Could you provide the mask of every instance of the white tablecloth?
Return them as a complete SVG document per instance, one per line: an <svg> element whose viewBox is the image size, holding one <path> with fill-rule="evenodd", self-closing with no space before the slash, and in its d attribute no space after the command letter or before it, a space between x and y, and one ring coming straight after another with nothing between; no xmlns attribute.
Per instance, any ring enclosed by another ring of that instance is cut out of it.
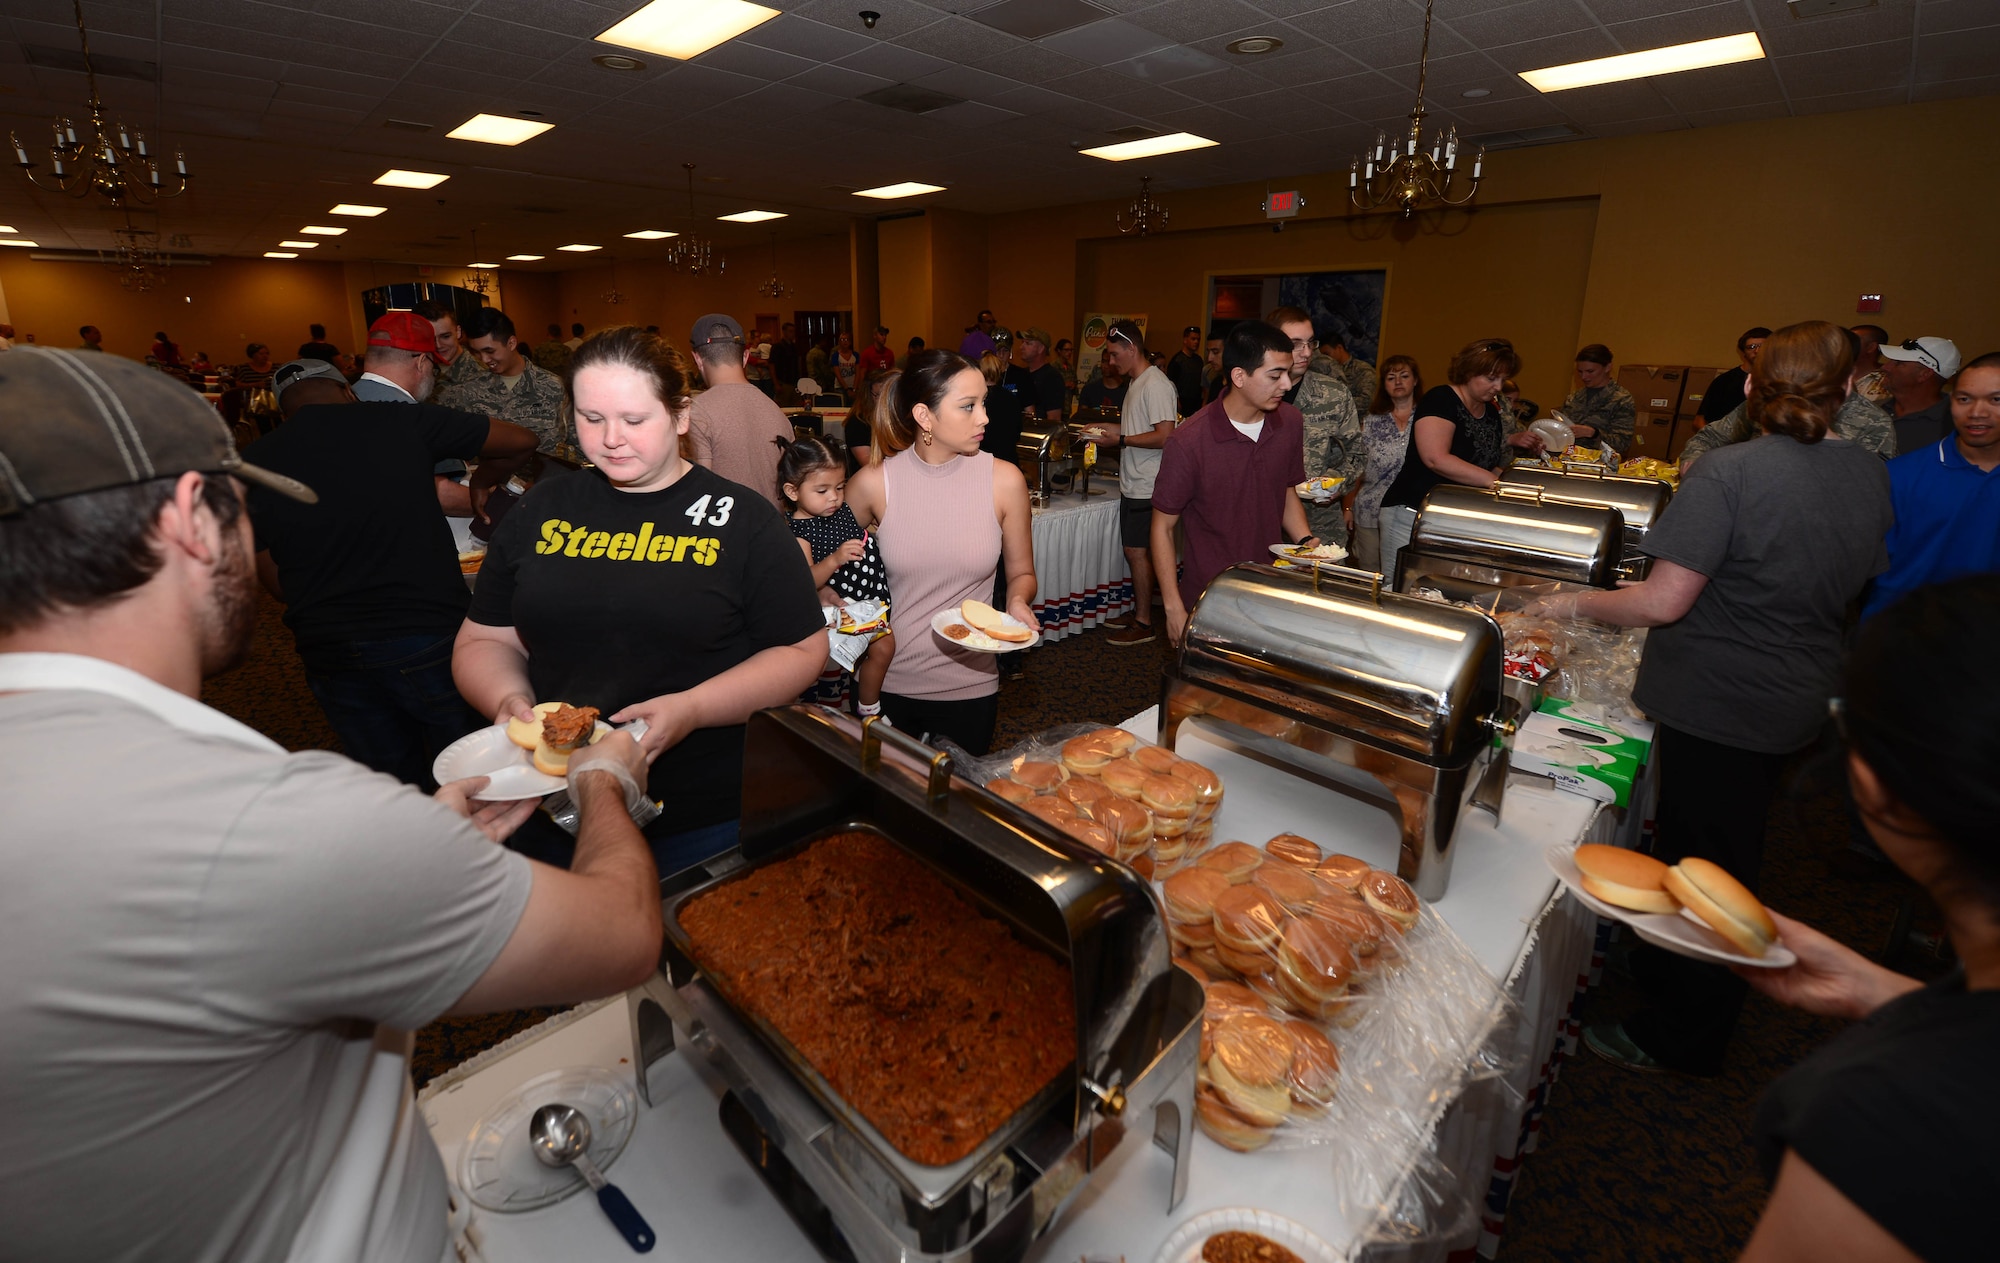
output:
<svg viewBox="0 0 2000 1263"><path fill-rule="evenodd" d="M1055 641L1084 630L1134 607L1130 571L1123 553L1119 532L1117 484L1113 478L1102 495L1082 496L1067 494L1055 496L1047 507L1034 510L1032 529L1038 595L1034 607L1046 641Z"/></svg>
<svg viewBox="0 0 2000 1263"><path fill-rule="evenodd" d="M1441 1259L1497 1231L1516 1160L1533 1134L1559 1042L1573 1037L1570 1008L1589 964L1597 920L1559 891L1540 854L1547 841L1579 841L1592 827L1595 804L1517 777L1510 784L1500 823L1475 810L1461 823L1449 891L1435 908L1521 1006L1523 1020L1495 1036L1512 1065L1512 1096L1490 1085L1474 1089L1445 1113L1433 1145L1472 1195L1488 1206L1481 1225L1404 1257ZM716 1117L717 1082L683 1040L681 1050L653 1067L654 1107L642 1111L633 1141L609 1173L654 1225L662 1260L756 1259L763 1263L809 1263L817 1256L720 1130ZM1172 1160L1134 1131L1029 1257L1049 1263L1089 1258L1148 1263L1180 1223L1223 1207L1259 1207L1294 1219L1344 1254L1362 1225L1343 1222L1331 1194L1331 1159L1326 1149L1235 1154L1197 1134L1187 1197L1170 1215L1166 1208ZM1216 768L1228 787L1218 835L1257 840L1287 831L1392 868L1399 834L1385 812L1219 746L1191 724L1178 742L1182 751ZM616 1066L632 1055L622 1001L593 1012L516 1051L495 1050L426 1090L421 1109L453 1172L459 1146L482 1111L519 1083L546 1069L583 1062ZM517 1215L480 1214L488 1263L561 1257L571 1263L621 1260L630 1254L591 1198L573 1197L548 1208ZM1156 735L1154 711L1124 725L1142 737Z"/></svg>

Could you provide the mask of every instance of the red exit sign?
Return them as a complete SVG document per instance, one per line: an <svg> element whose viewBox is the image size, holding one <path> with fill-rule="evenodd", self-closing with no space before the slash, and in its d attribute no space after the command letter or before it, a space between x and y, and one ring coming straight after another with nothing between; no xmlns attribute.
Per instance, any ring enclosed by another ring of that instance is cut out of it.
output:
<svg viewBox="0 0 2000 1263"><path fill-rule="evenodd" d="M1306 201L1297 190L1268 193L1262 206L1268 219L1295 217Z"/></svg>

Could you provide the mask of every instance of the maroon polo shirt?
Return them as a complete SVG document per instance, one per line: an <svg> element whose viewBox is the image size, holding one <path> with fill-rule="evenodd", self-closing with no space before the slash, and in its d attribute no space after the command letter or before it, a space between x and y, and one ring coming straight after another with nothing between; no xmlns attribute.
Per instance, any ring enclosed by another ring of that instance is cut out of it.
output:
<svg viewBox="0 0 2000 1263"><path fill-rule="evenodd" d="M1200 409L1167 439L1153 494L1154 509L1180 517L1184 548L1179 584L1184 605L1191 609L1210 581L1231 565L1270 558L1269 545L1283 543L1282 514L1287 498L1304 478L1302 414L1293 406L1282 402L1266 415L1259 439L1250 440L1232 424L1220 399Z"/></svg>

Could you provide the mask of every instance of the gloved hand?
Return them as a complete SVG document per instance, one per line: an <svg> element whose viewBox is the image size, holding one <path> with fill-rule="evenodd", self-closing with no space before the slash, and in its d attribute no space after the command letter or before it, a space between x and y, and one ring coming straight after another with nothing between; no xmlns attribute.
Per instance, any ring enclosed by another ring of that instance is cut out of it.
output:
<svg viewBox="0 0 2000 1263"><path fill-rule="evenodd" d="M1554 620L1573 620L1579 616L1579 599L1581 594L1573 591L1540 596L1525 606L1522 612L1531 617Z"/></svg>
<svg viewBox="0 0 2000 1263"><path fill-rule="evenodd" d="M645 791L648 766L643 750L630 733L615 730L596 744L583 747L572 754L568 764L567 781L571 799L580 803L579 786L582 778L591 774L603 774L618 782L622 789L626 808L636 819L651 803Z"/></svg>

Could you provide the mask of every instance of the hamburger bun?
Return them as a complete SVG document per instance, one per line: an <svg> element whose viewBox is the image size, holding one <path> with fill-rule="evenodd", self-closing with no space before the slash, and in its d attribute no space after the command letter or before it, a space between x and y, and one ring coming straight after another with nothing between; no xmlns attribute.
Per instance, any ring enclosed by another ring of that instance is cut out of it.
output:
<svg viewBox="0 0 2000 1263"><path fill-rule="evenodd" d="M1168 921L1211 927L1215 899L1230 888L1228 880L1218 873L1197 867L1177 873L1165 881L1160 892Z"/></svg>
<svg viewBox="0 0 2000 1263"><path fill-rule="evenodd" d="M1085 805L1092 819L1112 832L1122 847L1130 848L1141 845L1153 835L1153 822L1150 813L1137 803L1110 795L1106 792L1103 798L1088 801ZM1090 784L1073 781L1070 785Z"/></svg>
<svg viewBox="0 0 2000 1263"><path fill-rule="evenodd" d="M1777 929L1768 912L1747 888L1720 866L1701 858L1689 857L1668 869L1664 880L1665 890L1744 954L1756 958L1763 957L1771 944L1777 941Z"/></svg>
<svg viewBox="0 0 2000 1263"><path fill-rule="evenodd" d="M1335 854L1324 857L1316 867L1317 874L1324 880L1343 889L1358 893L1361 881L1372 871L1372 866L1354 856Z"/></svg>
<svg viewBox="0 0 2000 1263"><path fill-rule="evenodd" d="M1225 1041L1229 1035L1227 1023L1215 1033L1215 1055L1207 1064L1210 1088L1227 1108L1254 1126L1270 1128L1281 1124L1291 1113L1291 1095L1287 1076L1292 1055L1290 1036L1277 1021L1267 1018L1257 1018L1253 1020L1268 1023L1284 1042L1284 1064L1276 1081L1269 1083L1247 1083L1233 1072L1225 1058Z"/></svg>
<svg viewBox="0 0 2000 1263"><path fill-rule="evenodd" d="M573 750L553 748L544 741L537 744L533 749L532 762L536 770L553 777L566 778L568 765ZM602 740L611 730L604 728L595 731L584 744L593 745Z"/></svg>
<svg viewBox="0 0 2000 1263"><path fill-rule="evenodd" d="M1275 836L1264 845L1264 850L1271 858L1304 868L1315 868L1322 862L1323 852L1318 845L1297 834L1286 833Z"/></svg>
<svg viewBox="0 0 2000 1263"><path fill-rule="evenodd" d="M1228 1107L1210 1086L1202 1086L1197 1092L1195 1102L1196 1120L1202 1131L1225 1147L1238 1152L1249 1152L1260 1148L1269 1141L1274 1128L1254 1124Z"/></svg>
<svg viewBox="0 0 2000 1263"><path fill-rule="evenodd" d="M1287 863L1265 863L1254 871L1248 884L1262 889L1279 903L1287 912L1299 915L1307 914L1319 900L1323 886L1308 871Z"/></svg>
<svg viewBox="0 0 2000 1263"><path fill-rule="evenodd" d="M1007 778L996 778L987 782L985 788L993 794L1017 805L1024 805L1036 796L1033 790L1018 782Z"/></svg>
<svg viewBox="0 0 2000 1263"><path fill-rule="evenodd" d="M1022 760L1009 774L1012 779L1025 786L1037 794L1047 794L1068 779L1068 772L1056 763L1038 760Z"/></svg>
<svg viewBox="0 0 2000 1263"><path fill-rule="evenodd" d="M1095 817L1097 805L1104 801L1118 801L1112 793L1096 781L1074 776L1058 785L1054 795L1066 800L1080 812Z"/></svg>
<svg viewBox="0 0 2000 1263"><path fill-rule="evenodd" d="M1580 874L1580 884L1587 893L1608 904L1637 911L1673 915L1681 906L1665 887L1669 866L1651 856L1624 848L1600 844L1583 844L1576 848L1573 857Z"/></svg>
<svg viewBox="0 0 2000 1263"><path fill-rule="evenodd" d="M1397 929L1406 931L1414 926L1419 918L1420 904L1412 889L1397 875L1380 870L1373 870L1361 882L1361 892L1368 905Z"/></svg>
<svg viewBox="0 0 2000 1263"><path fill-rule="evenodd" d="M1106 765L1098 775L1103 784L1114 793L1135 801L1139 799L1141 786L1149 774L1128 758L1118 758Z"/></svg>
<svg viewBox="0 0 2000 1263"><path fill-rule="evenodd" d="M1142 745L1135 748L1128 757L1142 769L1152 775L1165 775L1177 764L1183 761L1171 751L1158 745Z"/></svg>
<svg viewBox="0 0 2000 1263"><path fill-rule="evenodd" d="M1177 760L1166 773L1188 782L1195 787L1199 804L1210 806L1219 804L1223 796L1224 788L1220 776L1205 765L1186 760Z"/></svg>
<svg viewBox="0 0 2000 1263"><path fill-rule="evenodd" d="M532 709L536 718L528 722L517 718L508 719L506 726L508 738L515 744L532 752L542 741L542 718L567 704L559 701L537 703Z"/></svg>
<svg viewBox="0 0 2000 1263"><path fill-rule="evenodd" d="M1278 946L1286 913L1279 903L1258 886L1234 885L1215 896L1212 905L1212 916L1219 948L1226 947L1240 954L1269 953ZM1263 968L1248 972L1265 972Z"/></svg>
<svg viewBox="0 0 2000 1263"><path fill-rule="evenodd" d="M1202 867L1219 872L1233 884L1243 884L1249 882L1256 869L1262 865L1265 857L1258 849L1240 841L1229 841L1203 852L1197 862Z"/></svg>
<svg viewBox="0 0 2000 1263"><path fill-rule="evenodd" d="M1140 801L1157 817L1187 822L1193 816L1196 803L1195 786L1175 776L1147 776L1140 785Z"/></svg>
<svg viewBox="0 0 2000 1263"><path fill-rule="evenodd" d="M1099 774L1117 755L1108 743L1093 732L1071 739L1063 744L1060 755L1063 766L1071 772L1079 775L1094 776Z"/></svg>
<svg viewBox="0 0 2000 1263"><path fill-rule="evenodd" d="M962 603L960 610L961 618L974 629L996 640L1011 643L1025 643L1033 639L1034 633L1030 628L1014 625L1003 620L1002 614L986 603L975 600L968 600Z"/></svg>
<svg viewBox="0 0 2000 1263"><path fill-rule="evenodd" d="M1284 1024L1294 1040L1294 1058L1288 1074L1288 1082L1295 1105L1303 1112L1318 1112L1330 1104L1336 1093L1340 1064L1338 1050L1322 1031L1308 1023L1294 1020Z"/></svg>

